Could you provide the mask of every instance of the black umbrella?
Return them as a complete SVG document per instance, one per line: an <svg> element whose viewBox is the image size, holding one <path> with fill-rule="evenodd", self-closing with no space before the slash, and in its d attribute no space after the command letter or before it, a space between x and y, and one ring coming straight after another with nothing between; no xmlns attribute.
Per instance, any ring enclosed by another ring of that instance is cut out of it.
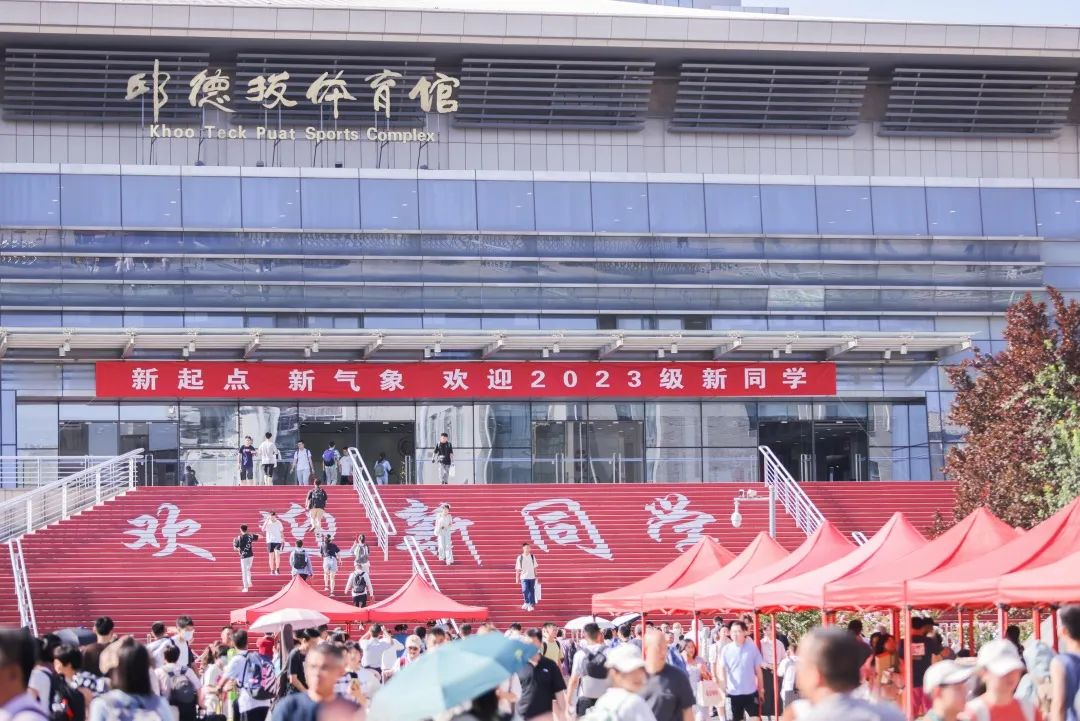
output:
<svg viewBox="0 0 1080 721"><path fill-rule="evenodd" d="M97 638L93 630L83 627L69 627L54 632L61 640L64 644L76 646L83 646L91 644L95 642Z"/></svg>

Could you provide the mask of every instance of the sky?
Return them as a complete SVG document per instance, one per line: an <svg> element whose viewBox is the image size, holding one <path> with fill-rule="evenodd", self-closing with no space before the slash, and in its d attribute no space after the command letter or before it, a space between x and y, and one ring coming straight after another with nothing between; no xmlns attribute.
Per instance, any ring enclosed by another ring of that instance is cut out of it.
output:
<svg viewBox="0 0 1080 721"><path fill-rule="evenodd" d="M993 23L1044 25L1080 25L1080 0L900 0L767 0L745 0L743 5L788 7L793 15L855 18L927 21Z"/></svg>

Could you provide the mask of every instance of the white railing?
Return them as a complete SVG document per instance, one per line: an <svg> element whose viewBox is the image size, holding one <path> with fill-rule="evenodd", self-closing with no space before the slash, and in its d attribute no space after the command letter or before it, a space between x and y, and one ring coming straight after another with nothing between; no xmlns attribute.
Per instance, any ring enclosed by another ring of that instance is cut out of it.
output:
<svg viewBox="0 0 1080 721"><path fill-rule="evenodd" d="M853 539L857 545L863 545L868 542L868 538L863 532L859 531L855 531L851 533L852 540Z"/></svg>
<svg viewBox="0 0 1080 721"><path fill-rule="evenodd" d="M347 449L354 471L353 476L353 485L366 512L379 545L383 549L384 561L389 559L390 538L397 535L396 527L382 499L377 486L372 477L367 466L357 448L351 447Z"/></svg>
<svg viewBox="0 0 1080 721"><path fill-rule="evenodd" d="M428 563L422 549L419 544L413 536L407 535L403 538L405 546L410 555L413 572L418 575L437 591L441 591ZM449 619L456 633L461 634L454 619Z"/></svg>
<svg viewBox="0 0 1080 721"><path fill-rule="evenodd" d="M143 453L143 449L137 449L76 472L66 477L29 491L15 498L0 504L0 541L9 541L34 530L64 519L75 513L103 502L134 488L137 482L137 472Z"/></svg>
<svg viewBox="0 0 1080 721"><path fill-rule="evenodd" d="M785 510L795 521L797 526L809 536L825 521L825 517L768 446L761 445L757 448L763 457L764 479L765 484L775 490L777 500L783 505Z"/></svg>
<svg viewBox="0 0 1080 721"><path fill-rule="evenodd" d="M30 629L32 634L36 636L38 632L25 563L21 540L17 538L7 542L15 591L20 617L20 625Z"/></svg>
<svg viewBox="0 0 1080 721"><path fill-rule="evenodd" d="M91 455L69 456L0 455L0 489L24 489L40 487L69 476L79 471L111 460L115 456L101 456Z"/></svg>

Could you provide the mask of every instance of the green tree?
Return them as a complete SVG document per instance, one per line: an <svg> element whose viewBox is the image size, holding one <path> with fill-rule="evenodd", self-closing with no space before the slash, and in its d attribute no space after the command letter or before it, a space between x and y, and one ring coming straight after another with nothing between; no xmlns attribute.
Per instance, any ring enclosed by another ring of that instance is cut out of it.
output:
<svg viewBox="0 0 1080 721"><path fill-rule="evenodd" d="M972 357L946 370L957 394L950 413L950 421L966 428L963 445L951 448L946 459L946 474L957 482L956 519L962 518L982 505L1011 525L1030 528L1076 494L1075 463L1078 447L1076 406L1080 373L1080 303L1066 301L1056 289L1048 288L1052 317L1045 302L1038 302L1029 294L1008 309L1004 334L1006 349L991 355L976 349Z"/></svg>

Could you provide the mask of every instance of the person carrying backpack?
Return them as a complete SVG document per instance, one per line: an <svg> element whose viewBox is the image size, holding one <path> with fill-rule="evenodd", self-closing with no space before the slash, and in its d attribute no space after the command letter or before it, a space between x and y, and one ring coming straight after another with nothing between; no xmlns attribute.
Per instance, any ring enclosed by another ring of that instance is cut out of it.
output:
<svg viewBox="0 0 1080 721"><path fill-rule="evenodd" d="M251 569L253 564L254 556L253 546L260 536L248 532L248 526L243 523L240 527L241 534L233 540L233 547L239 553L242 577L242 590L244 593L248 592L252 585Z"/></svg>
<svg viewBox="0 0 1080 721"><path fill-rule="evenodd" d="M318 535L322 529L322 521L325 515L325 510L327 503L328 497L321 480L315 480L315 486L307 493L306 507L308 511L309 523L313 531Z"/></svg>
<svg viewBox="0 0 1080 721"><path fill-rule="evenodd" d="M302 540L297 540L294 549L290 555L290 561L291 575L298 576L306 582L312 574L312 568L310 558L308 552L304 549Z"/></svg>
<svg viewBox="0 0 1080 721"><path fill-rule="evenodd" d="M278 679L272 662L273 642L270 638L259 641L260 651L248 650L248 632L240 628L232 634L233 643L237 651L226 667L222 683L231 680L239 690L238 705L240 714L239 721L264 721L277 694ZM260 652L264 649L269 652L265 655Z"/></svg>
<svg viewBox="0 0 1080 721"><path fill-rule="evenodd" d="M179 721L196 721L200 682L190 667L179 667L180 650L176 645L170 644L163 649L164 666L156 670L162 694L172 708L176 709Z"/></svg>
<svg viewBox="0 0 1080 721"><path fill-rule="evenodd" d="M580 718L591 708L610 686L608 670L606 666L607 660L607 650L598 623L587 623L584 627L585 638L573 658L568 688L567 698L573 699L580 684L580 694L577 698L576 707L576 715Z"/></svg>
<svg viewBox="0 0 1080 721"><path fill-rule="evenodd" d="M328 485L333 485L336 483L340 469L340 464L341 454L336 448L335 441L330 441L327 448L323 451L322 458L324 477L324 482Z"/></svg>

